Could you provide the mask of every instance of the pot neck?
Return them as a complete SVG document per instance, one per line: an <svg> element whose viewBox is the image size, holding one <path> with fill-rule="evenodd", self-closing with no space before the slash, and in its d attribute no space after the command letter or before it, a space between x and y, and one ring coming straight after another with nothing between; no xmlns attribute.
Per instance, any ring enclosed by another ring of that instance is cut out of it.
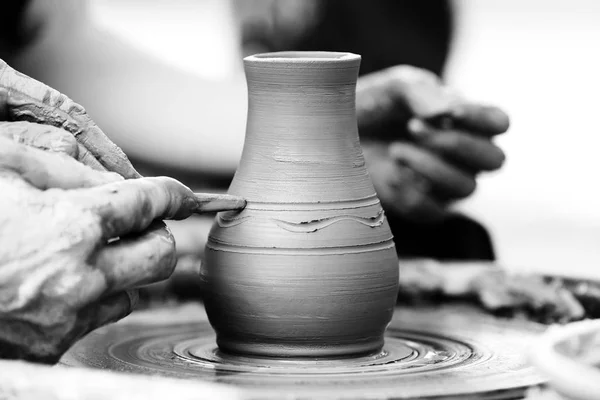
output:
<svg viewBox="0 0 600 400"><path fill-rule="evenodd" d="M230 189L231 194L241 194L250 201L312 202L348 200L373 196L374 190L367 174L358 136L355 107L356 84L361 56L347 53L287 53L283 52L252 56L244 59L248 88L248 116L244 149L240 165Z"/></svg>
<svg viewBox="0 0 600 400"><path fill-rule="evenodd" d="M348 53L312 52L281 52L261 54L244 58L244 65L248 88L249 104L249 112L269 112L275 119L282 116L304 118L324 114L336 114L355 115L355 100L356 84L360 63L360 56Z"/></svg>

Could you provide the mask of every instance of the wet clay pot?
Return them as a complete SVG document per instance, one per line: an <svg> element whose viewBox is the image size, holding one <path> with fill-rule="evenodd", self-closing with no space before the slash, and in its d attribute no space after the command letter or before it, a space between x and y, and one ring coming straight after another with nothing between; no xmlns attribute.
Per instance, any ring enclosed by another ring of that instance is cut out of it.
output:
<svg viewBox="0 0 600 400"><path fill-rule="evenodd" d="M247 207L241 212L226 212L218 214L206 247L206 259L201 272L206 310L221 350L249 355L284 357L331 357L355 355L377 351L383 346L385 330L392 316L398 289L398 263L392 235L367 171L359 142L355 109L355 89L361 56L345 53L303 52L285 52L255 55L244 59L248 87L249 105L245 143L240 164L229 190L230 194L242 196L248 200Z"/></svg>

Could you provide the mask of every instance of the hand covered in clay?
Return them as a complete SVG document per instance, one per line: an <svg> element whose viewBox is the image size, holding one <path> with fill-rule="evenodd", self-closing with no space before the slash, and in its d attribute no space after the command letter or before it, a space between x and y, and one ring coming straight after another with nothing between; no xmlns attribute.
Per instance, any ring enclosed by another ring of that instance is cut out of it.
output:
<svg viewBox="0 0 600 400"><path fill-rule="evenodd" d="M176 263L174 238L159 219L183 219L196 212L243 208L243 200L227 197L211 204L212 195L197 195L175 180L163 177L126 180L116 173L95 170L64 154L47 152L0 136L0 291L0 358L17 358L53 362L76 340L93 329L126 316L136 303L136 292L130 290L145 284L165 279L170 275ZM0 130L5 132L6 124L0 124Z"/></svg>
<svg viewBox="0 0 600 400"><path fill-rule="evenodd" d="M13 69L0 59L0 121L17 122L21 123L4 125L2 135L13 137L23 143L32 145L51 151L64 151L79 161L97 170L115 172L126 178L139 178L140 174L134 168L122 150L109 139L87 114L84 108L56 90ZM56 127L71 134L75 140L64 139L63 134L51 129L36 125L22 123L29 122Z"/></svg>
<svg viewBox="0 0 600 400"><path fill-rule="evenodd" d="M508 116L500 109L467 101L444 86L436 75L428 71L410 66L397 66L359 78L357 89L357 113L359 129L367 163L373 182L384 207L400 216L417 221L438 221L448 214L447 207L451 202L467 197L475 191L477 174L483 171L492 171L500 168L505 160L504 152L491 141L493 137L506 131L509 125Z"/></svg>
<svg viewBox="0 0 600 400"><path fill-rule="evenodd" d="M54 363L78 339L93 329L126 316L137 302L136 287L167 278L175 266L175 240L161 219L183 219L194 213L244 208L245 200L230 196L195 194L179 182L165 177L154 178L124 179L139 176L120 149L102 133L80 107L59 93L0 64L0 178L0 358L16 358Z"/></svg>

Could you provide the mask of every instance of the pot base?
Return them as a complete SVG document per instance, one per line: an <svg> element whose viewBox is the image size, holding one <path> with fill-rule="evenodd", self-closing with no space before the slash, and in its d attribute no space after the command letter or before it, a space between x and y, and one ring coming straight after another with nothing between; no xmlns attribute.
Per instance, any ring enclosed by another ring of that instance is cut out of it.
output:
<svg viewBox="0 0 600 400"><path fill-rule="evenodd" d="M220 350L227 353L251 356L281 358L351 358L376 353L380 351L384 344L383 335L381 338L364 342L360 342L333 344L324 345L317 343L298 342L294 343L285 342L274 343L254 342L249 338L239 339L217 336L217 343Z"/></svg>

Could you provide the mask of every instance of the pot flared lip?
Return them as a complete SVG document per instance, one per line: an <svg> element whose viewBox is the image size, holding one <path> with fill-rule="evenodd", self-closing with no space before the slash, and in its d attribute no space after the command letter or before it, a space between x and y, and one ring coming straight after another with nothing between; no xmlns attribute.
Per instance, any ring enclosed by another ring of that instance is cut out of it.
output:
<svg viewBox="0 0 600 400"><path fill-rule="evenodd" d="M358 63L361 59L360 55L347 52L312 51L283 51L279 52L261 53L245 57L243 61L253 63L296 64L314 63L333 64Z"/></svg>

